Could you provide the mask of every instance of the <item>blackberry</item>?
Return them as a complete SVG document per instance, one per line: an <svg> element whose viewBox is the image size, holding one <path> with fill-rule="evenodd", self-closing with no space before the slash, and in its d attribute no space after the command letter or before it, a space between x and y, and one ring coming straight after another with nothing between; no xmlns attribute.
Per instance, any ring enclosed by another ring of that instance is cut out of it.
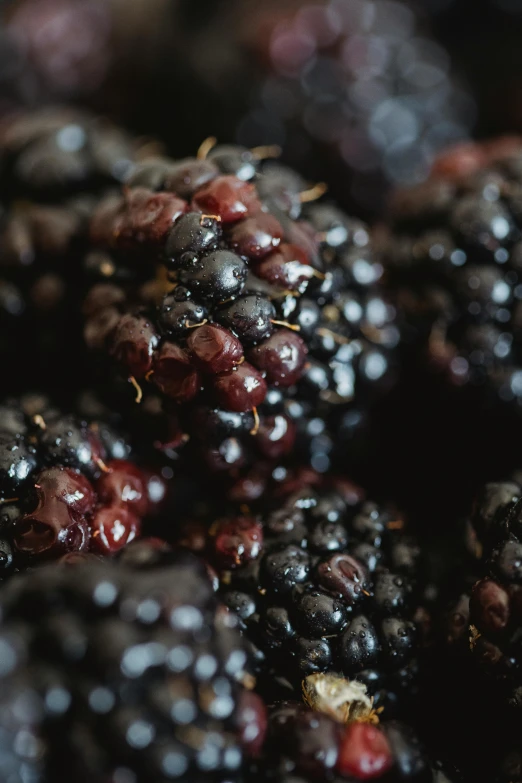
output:
<svg viewBox="0 0 522 783"><path fill-rule="evenodd" d="M469 607L469 637L471 650L483 673L487 674L494 684L495 694L499 700L504 702L504 714L508 704L514 716L520 717L522 683L519 676L519 633L520 623L517 607L517 592L521 578L517 552L521 545L520 517L521 513L522 486L519 482L520 476L514 475L512 479L488 484L477 500L471 519L478 541L477 553L481 556L477 568L480 579L473 585Z"/></svg>
<svg viewBox="0 0 522 783"><path fill-rule="evenodd" d="M133 173L122 196L102 201L91 222L92 243L112 252L118 268L129 259L149 270L156 259L164 262L169 280L140 293L134 286L95 285L85 303L87 343L109 355L135 386L148 382L162 394L167 412L178 417L184 433L205 446L208 461L229 468L252 462L251 448L272 460L291 451L297 427L309 446L319 429L310 420L321 421L323 431L342 429L339 420L367 408L375 390L385 389L393 380L399 331L393 308L384 297L379 281L383 268L375 256L367 226L324 202L313 203L322 193L321 186L308 190L298 175L277 163L259 159L272 151L213 146L204 143L197 158L180 161L150 160Z"/></svg>
<svg viewBox="0 0 522 783"><path fill-rule="evenodd" d="M0 698L0 753L3 773L9 781L35 780L58 781L72 775L76 781L128 780L159 782L167 779L212 781L235 778L258 733L258 745L262 740L264 709L259 699L244 690L241 682L249 682L247 654L229 616L219 608L204 568L196 559L140 544L123 562L101 562L91 556L83 561L43 567L14 578L1 594L2 694Z"/></svg>
<svg viewBox="0 0 522 783"><path fill-rule="evenodd" d="M123 438L103 422L81 420L53 407L43 398L36 395L8 401L0 406L0 510L1 568L3 576L50 558L55 558L74 552L94 552L107 555L114 554L139 535L143 518L153 511L158 497L158 477L141 470L133 461L130 448Z"/></svg>
<svg viewBox="0 0 522 783"><path fill-rule="evenodd" d="M411 728L396 721L386 721L376 725L377 717L369 712L369 700L362 688L362 693L346 680L320 675L308 678L305 690L318 689L321 693L320 700L309 707L295 702L286 702L275 705L270 711L266 746L267 765L273 768L272 779L278 782L324 780L331 781L382 780L391 782L408 780L426 783L455 783L460 778L456 772L445 774L440 763L431 763L429 755ZM354 706L361 712L352 717L351 710ZM347 719L345 708L351 708ZM314 681L310 687L308 681Z"/></svg>
<svg viewBox="0 0 522 783"><path fill-rule="evenodd" d="M82 289L81 275L82 261L94 196L121 181L133 165L138 147L122 132L92 115L75 109L58 108L13 114L4 119L0 128L0 356L14 371L11 376L19 379L21 389L30 385L27 370L49 374L49 366L58 371L66 354L69 363L78 357L80 321L78 315ZM100 264L96 272L98 279L104 279L111 269Z"/></svg>
<svg viewBox="0 0 522 783"><path fill-rule="evenodd" d="M408 701L414 704L422 649L429 639L423 624L427 618L420 568L420 550L417 542L402 531L404 521L387 509L364 499L362 491L350 484L330 482L313 475L306 480L289 478L265 491L259 503L230 505L220 518L213 507L208 537L202 537L193 523L182 528L181 539L185 546L204 552L220 577L223 602L239 615L244 632L256 649L262 670L278 672L294 690L308 674L324 672L340 673L365 683L378 704L399 712Z"/></svg>
<svg viewBox="0 0 522 783"><path fill-rule="evenodd" d="M521 746L519 737L521 722L519 692L521 687L519 646L520 626L517 600L519 585L517 574L516 547L520 546L517 528L522 494L519 471L504 479L485 485L476 500L469 518L466 546L470 554L467 561L463 560L457 585L451 588L454 597L445 615L441 616L438 643L433 645L431 667L427 662L425 671L437 672L433 677L427 677L422 685L423 698L429 702L431 709L421 718L423 734L431 738L431 743L443 745L448 755L459 763L470 779L485 779L505 783L516 778ZM458 711L448 716L447 703L451 699L467 705L469 716L464 733Z"/></svg>
<svg viewBox="0 0 522 783"><path fill-rule="evenodd" d="M519 285L520 223L519 205L521 182L519 172L522 150L522 143L516 138L502 138L493 142L465 145L451 149L436 162L430 180L419 187L397 192L390 206L390 234L386 234L390 278L419 342L419 350L457 386L481 387L483 399L500 400L516 409L520 406L520 388L519 303L522 290Z"/></svg>

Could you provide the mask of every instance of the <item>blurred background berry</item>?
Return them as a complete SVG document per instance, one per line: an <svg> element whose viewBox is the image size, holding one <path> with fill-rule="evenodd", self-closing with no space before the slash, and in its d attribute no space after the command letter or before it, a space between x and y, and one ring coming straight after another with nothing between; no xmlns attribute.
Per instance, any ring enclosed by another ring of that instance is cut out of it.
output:
<svg viewBox="0 0 522 783"><path fill-rule="evenodd" d="M269 0L261 4L248 0L218 0L194 3L187 0L132 0L18 0L6 3L0 40L1 108L17 103L33 104L48 100L82 101L146 133L158 133L179 154L193 149L195 141L212 132L221 139L251 146L270 143L281 145L285 159L309 176L329 179L332 191L347 206L357 205L365 213L379 212L388 184L411 184L424 178L434 156L444 145L467 137L475 124L475 102L445 49L432 36L431 25L445 33L444 13L435 5L431 19L423 5L392 0L329 0L310 2L303 0Z"/></svg>

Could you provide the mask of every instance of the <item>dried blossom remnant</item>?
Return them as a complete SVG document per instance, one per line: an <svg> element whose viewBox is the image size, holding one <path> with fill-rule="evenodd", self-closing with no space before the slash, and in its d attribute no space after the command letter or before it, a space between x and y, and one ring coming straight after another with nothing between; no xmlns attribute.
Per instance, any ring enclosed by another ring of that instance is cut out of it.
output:
<svg viewBox="0 0 522 783"><path fill-rule="evenodd" d="M470 650L473 650L477 643L481 635L477 628L472 624L470 624L469 629L469 640Z"/></svg>
<svg viewBox="0 0 522 783"><path fill-rule="evenodd" d="M328 715L340 723L362 722L377 723L378 719L377 713L373 708L373 698L368 696L366 686L355 680L350 680L336 675L320 673L310 675L303 680L302 687L304 701L310 708Z"/></svg>

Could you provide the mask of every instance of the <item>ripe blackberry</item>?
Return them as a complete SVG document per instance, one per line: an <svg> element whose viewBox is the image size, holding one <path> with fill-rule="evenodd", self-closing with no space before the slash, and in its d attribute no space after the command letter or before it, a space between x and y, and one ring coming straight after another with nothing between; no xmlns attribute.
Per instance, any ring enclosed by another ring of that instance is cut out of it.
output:
<svg viewBox="0 0 522 783"><path fill-rule="evenodd" d="M262 741L264 709L259 699L242 688L241 681L248 681L246 651L229 615L219 608L204 568L196 559L159 550L152 545L145 554L141 545L124 563L102 562L93 557L64 565L46 566L14 578L1 594L2 693L0 697L0 754L4 779L12 781L35 780L57 781L72 777L79 781L135 780L157 782L166 780L199 781L233 780L255 740Z"/></svg>
<svg viewBox="0 0 522 783"><path fill-rule="evenodd" d="M65 354L71 363L78 355L80 322L78 314L82 290L81 271L89 218L96 194L121 181L127 174L136 158L137 148L123 132L89 114L73 109L45 109L10 115L0 124L0 357L13 368L12 377L19 377L21 389L28 386L27 367L33 374L44 370L50 376L49 365L58 370ZM101 280L111 269L100 265L96 272Z"/></svg>
<svg viewBox="0 0 522 783"><path fill-rule="evenodd" d="M130 448L120 435L102 422L81 420L54 408L39 396L29 396L0 404L0 568L3 576L41 561L74 552L93 552L109 555L114 554L139 535L143 518L153 511L160 479L144 472L132 461Z"/></svg>
<svg viewBox="0 0 522 783"><path fill-rule="evenodd" d="M457 386L482 387L482 396L521 406L521 360L519 340L520 300L522 292L519 281L520 229L519 203L522 183L519 171L522 158L522 142L515 138L501 138L493 142L465 145L451 149L436 162L430 180L419 187L396 193L390 207L391 232L384 236L388 250L389 276L397 291L398 298L429 361L444 372Z"/></svg>
<svg viewBox="0 0 522 783"><path fill-rule="evenodd" d="M292 449L297 422L305 433L311 419L323 421L323 429L339 429L338 419L368 406L373 390L384 387L393 380L394 350L400 336L393 308L385 301L379 282L383 267L374 255L367 226L325 203L307 203L321 195L322 188L307 189L298 175L278 164L259 159L272 151L203 145L197 158L180 161L152 160L135 170L122 196L103 201L92 218L91 231L92 242L112 252L118 267L130 258L147 270L156 259L164 262L170 283L137 292L132 286L95 285L85 302L87 344L109 354L135 386L150 382L161 394L172 417L178 412L183 432L204 445L209 461L230 468L252 460L247 451L254 448L270 459L278 459Z"/></svg>
<svg viewBox="0 0 522 783"><path fill-rule="evenodd" d="M275 671L298 690L303 677L316 672L338 672L365 683L378 704L399 710L416 695L419 659L429 625L420 572L420 551L417 542L403 532L403 521L387 509L364 500L362 491L352 485L326 482L318 476L309 475L307 481L290 477L279 486L272 486L251 510L243 504L232 506L219 517L213 507L209 534L202 538L196 524L188 523L180 533L184 545L203 551L220 576L222 601L239 615L244 632L255 647L263 670Z"/></svg>
<svg viewBox="0 0 522 783"><path fill-rule="evenodd" d="M454 772L448 778L438 763L432 764L428 754L411 728L396 721L386 721L377 725L368 712L370 699L362 692L353 693L355 684L342 679L320 676L309 677L307 682L314 680L313 687L321 690L320 702L309 705L314 709L295 702L287 702L275 705L270 711L266 746L267 766L273 768L273 780L277 782L324 780L340 783L344 781L382 780L391 782L408 780L426 783L454 783L461 778ZM358 716L346 715L346 709L355 707L361 712Z"/></svg>

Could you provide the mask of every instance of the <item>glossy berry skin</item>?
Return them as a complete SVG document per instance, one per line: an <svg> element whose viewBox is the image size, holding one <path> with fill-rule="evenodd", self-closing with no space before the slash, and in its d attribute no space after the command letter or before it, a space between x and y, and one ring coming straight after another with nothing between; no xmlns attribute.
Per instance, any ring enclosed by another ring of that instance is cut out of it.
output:
<svg viewBox="0 0 522 783"><path fill-rule="evenodd" d="M201 386L201 382L199 374L191 361L189 354L176 344L166 342L154 356L154 362L152 366L153 382L168 398L180 402L185 402L195 398Z"/></svg>
<svg viewBox="0 0 522 783"><path fill-rule="evenodd" d="M193 361L201 371L210 375L218 375L233 371L244 358L242 345L238 338L228 330L216 324L203 325L192 331L187 340L187 346Z"/></svg>
<svg viewBox="0 0 522 783"><path fill-rule="evenodd" d="M256 272L261 279L280 288L298 293L306 290L308 284L315 274L306 251L297 246L286 243L281 245L262 260L256 267Z"/></svg>
<svg viewBox="0 0 522 783"><path fill-rule="evenodd" d="M303 340L294 332L282 329L277 329L272 336L252 349L249 356L256 365L266 373L267 380L271 385L285 387L294 385L301 377L307 353L307 347Z"/></svg>
<svg viewBox="0 0 522 783"><path fill-rule="evenodd" d="M352 487L345 496L340 486L328 485L315 473L307 479L319 482L315 487L304 478L266 484L254 497L233 499L240 505L248 501L252 516L243 516L231 502L230 513L210 521L206 553L221 579L220 592L230 609L239 613L247 636L265 656L265 667L283 674L298 691L302 679L309 674L332 671L367 682L378 703L386 704L389 711L401 709L414 697L418 686L416 673L422 636L414 615L424 603L418 545L406 536L386 509L365 501ZM189 536L182 541L190 547Z"/></svg>
<svg viewBox="0 0 522 783"><path fill-rule="evenodd" d="M2 593L0 637L11 662L0 675L2 682L0 701L0 751L10 770L21 779L28 772L33 777L64 779L71 773L75 779L99 783L119 777L122 769L135 770L135 781L159 783L174 772L180 781L230 779L239 774L249 755L258 754L263 743L266 721L264 704L253 694L245 693L241 681L247 677L248 656L240 635L217 602L203 563L151 541L132 544L132 557L110 561L93 556L75 557L15 577ZM194 720L205 739L205 753L196 753L185 729ZM23 729L32 735L42 752L36 756L14 740ZM14 719L15 705L29 693L40 709L19 713ZM140 657L143 649L153 653L152 657ZM38 624L33 623L34 613L38 612Z"/></svg>
<svg viewBox="0 0 522 783"><path fill-rule="evenodd" d="M340 773L347 777L351 776L358 780L371 780L382 776L393 765L393 758L389 744L379 728L368 724L356 723L347 728L342 741L337 767Z"/></svg>
<svg viewBox="0 0 522 783"><path fill-rule="evenodd" d="M108 505L115 504L120 505L125 504L129 509L140 517L146 515L149 503L144 474L136 465L127 460L112 460L109 472L103 473L96 483L96 491L99 498L103 503Z"/></svg>
<svg viewBox="0 0 522 783"><path fill-rule="evenodd" d="M193 261L179 272L179 279L182 284L194 291L195 295L205 300L216 302L222 302L241 293L246 276L246 266L240 257L228 251L220 250Z"/></svg>
<svg viewBox="0 0 522 783"><path fill-rule="evenodd" d="M187 334L187 330L202 323L207 318L207 310L205 306L192 298L191 292L178 285L171 294L166 295L163 300L159 314L159 320L163 333L177 337L182 337Z"/></svg>
<svg viewBox="0 0 522 783"><path fill-rule="evenodd" d="M41 561L94 552L111 557L140 533L142 519L155 511L152 489L155 477L142 471L130 458L130 450L121 436L101 421L87 422L51 407L44 397L35 399L29 397L12 400L1 406L0 439L5 445L3 465L10 482L3 481L0 487L0 522L5 539L3 545L2 578ZM33 462L19 458L29 447Z"/></svg>
<svg viewBox="0 0 522 783"><path fill-rule="evenodd" d="M219 405L225 409L237 412L247 412L260 405L266 397L266 383L258 370L247 362L243 363L233 370L218 376L214 379L214 392Z"/></svg>
<svg viewBox="0 0 522 783"><path fill-rule="evenodd" d="M167 267L176 269L185 257L197 256L214 249L218 244L221 234L219 222L216 218L204 215L199 212L190 212L179 219L170 233L165 248L165 254L168 260Z"/></svg>
<svg viewBox="0 0 522 783"><path fill-rule="evenodd" d="M56 468L45 471L36 478L38 504L35 510L18 521L14 528L14 544L21 553L38 556L50 553L57 555L72 551L82 551L88 548L90 535L86 517L93 513L95 496L90 483L80 474L68 469Z"/></svg>
<svg viewBox="0 0 522 783"><path fill-rule="evenodd" d="M223 568L235 568L243 566L256 559L259 555L263 545L263 533L262 526L252 518L242 517L233 520L216 523L212 531L213 542L212 546Z"/></svg>
<svg viewBox="0 0 522 783"><path fill-rule="evenodd" d="M207 185L200 189L193 200L193 204L203 213L218 216L223 224L229 224L256 213L261 210L261 204L257 197L255 187L249 183L244 183L236 177L226 175L217 178Z"/></svg>
<svg viewBox="0 0 522 783"><path fill-rule="evenodd" d="M154 329L153 325L145 318L128 315L123 315L112 334L112 341L111 353L120 365L133 376L137 378L142 378L152 369L153 353L159 342L159 338Z"/></svg>
<svg viewBox="0 0 522 783"><path fill-rule="evenodd" d="M283 227L275 217L267 213L260 212L252 217L247 218L231 228L228 234L228 238L231 246L239 255L244 256L253 261L259 261L267 255L279 245L284 235Z"/></svg>
<svg viewBox="0 0 522 783"><path fill-rule="evenodd" d="M94 516L92 523L92 531L91 548L94 552L106 555L113 555L132 541L139 535L141 528L141 519L131 511L127 505L110 505L100 509Z"/></svg>
<svg viewBox="0 0 522 783"><path fill-rule="evenodd" d="M234 331L244 345L257 343L271 336L274 328L273 322L277 315L275 307L269 299L258 294L250 294L238 298L233 302L217 312L217 317L220 323Z"/></svg>

